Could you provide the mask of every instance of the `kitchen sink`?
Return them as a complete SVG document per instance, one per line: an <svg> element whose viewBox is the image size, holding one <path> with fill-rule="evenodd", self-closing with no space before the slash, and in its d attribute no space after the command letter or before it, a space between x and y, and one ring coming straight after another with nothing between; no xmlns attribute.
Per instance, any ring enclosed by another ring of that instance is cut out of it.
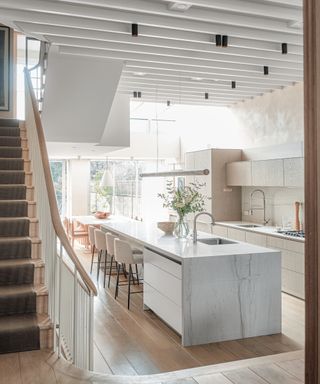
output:
<svg viewBox="0 0 320 384"><path fill-rule="evenodd" d="M198 239L198 243L199 242L209 245L219 245L232 244L236 244L237 242L225 239L219 238L205 238L203 239Z"/></svg>
<svg viewBox="0 0 320 384"><path fill-rule="evenodd" d="M245 228L257 228L261 227L261 225L251 224L238 224L235 226Z"/></svg>

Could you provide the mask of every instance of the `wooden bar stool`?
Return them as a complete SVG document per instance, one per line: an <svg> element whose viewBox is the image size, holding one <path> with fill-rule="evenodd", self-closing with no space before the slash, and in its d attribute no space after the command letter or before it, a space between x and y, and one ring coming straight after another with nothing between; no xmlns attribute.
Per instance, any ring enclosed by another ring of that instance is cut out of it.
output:
<svg viewBox="0 0 320 384"><path fill-rule="evenodd" d="M90 273L92 273L94 259L94 255L96 250L95 243L95 235L94 233L96 229L97 228L91 225L89 226L88 227L88 231L89 243L91 247L92 254L91 263Z"/></svg>
<svg viewBox="0 0 320 384"><path fill-rule="evenodd" d="M115 294L115 300L118 295L118 290L120 285L128 285L128 309L130 309L130 295L134 293L142 293L142 291L131 292L131 282L133 279L132 265L136 265L136 271L138 264L143 265L143 253L134 253L130 245L127 241L120 240L117 237L114 241L114 257L117 264L117 278ZM128 284L119 284L120 265L125 264L129 265L128 278Z"/></svg>
<svg viewBox="0 0 320 384"><path fill-rule="evenodd" d="M97 282L99 279L99 275L101 263L101 259L104 254L105 259L104 264L105 264L105 268L106 270L107 256L107 248L105 232L104 232L99 229L95 229L94 231L94 235L95 247L97 249L98 253L98 257L97 276ZM105 281L104 279L104 283L105 285Z"/></svg>

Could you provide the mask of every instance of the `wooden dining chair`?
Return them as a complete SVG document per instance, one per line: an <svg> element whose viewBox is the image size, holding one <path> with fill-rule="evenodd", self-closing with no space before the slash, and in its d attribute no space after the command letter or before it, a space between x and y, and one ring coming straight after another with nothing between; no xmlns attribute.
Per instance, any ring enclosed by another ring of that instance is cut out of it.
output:
<svg viewBox="0 0 320 384"><path fill-rule="evenodd" d="M88 231L82 226L77 225L76 221L72 220L69 220L69 225L68 223L69 231L69 235L72 245L73 248L74 246L74 241L76 240L83 244L83 245L87 245L88 243Z"/></svg>

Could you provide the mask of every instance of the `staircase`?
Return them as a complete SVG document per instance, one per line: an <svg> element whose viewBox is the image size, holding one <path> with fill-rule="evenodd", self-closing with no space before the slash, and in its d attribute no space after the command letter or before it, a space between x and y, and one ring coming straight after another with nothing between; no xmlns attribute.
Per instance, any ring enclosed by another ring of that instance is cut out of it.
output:
<svg viewBox="0 0 320 384"><path fill-rule="evenodd" d="M36 217L36 204L34 200L34 189L32 185L32 176L30 160L28 158L28 145L23 123L12 119L0 119L0 353L5 353L41 349L52 349L52 326L48 314L48 292L44 284L44 264L41 258L41 242L38 236L38 221Z"/></svg>

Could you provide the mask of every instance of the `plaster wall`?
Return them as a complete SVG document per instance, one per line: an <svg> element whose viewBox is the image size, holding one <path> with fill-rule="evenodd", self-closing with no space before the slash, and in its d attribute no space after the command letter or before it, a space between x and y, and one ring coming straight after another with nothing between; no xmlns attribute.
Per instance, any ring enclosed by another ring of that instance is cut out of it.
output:
<svg viewBox="0 0 320 384"><path fill-rule="evenodd" d="M48 67L46 79L42 119L46 135L47 141L60 142L99 143L103 135L116 92L124 63L119 60L109 60L100 58L76 55L61 54L57 47L52 47L49 52Z"/></svg>
<svg viewBox="0 0 320 384"><path fill-rule="evenodd" d="M268 93L262 96L237 104L232 110L237 127L242 136L243 148L253 148L277 145L286 143L299 142L303 141L304 112L303 95L303 83L298 84Z"/></svg>

